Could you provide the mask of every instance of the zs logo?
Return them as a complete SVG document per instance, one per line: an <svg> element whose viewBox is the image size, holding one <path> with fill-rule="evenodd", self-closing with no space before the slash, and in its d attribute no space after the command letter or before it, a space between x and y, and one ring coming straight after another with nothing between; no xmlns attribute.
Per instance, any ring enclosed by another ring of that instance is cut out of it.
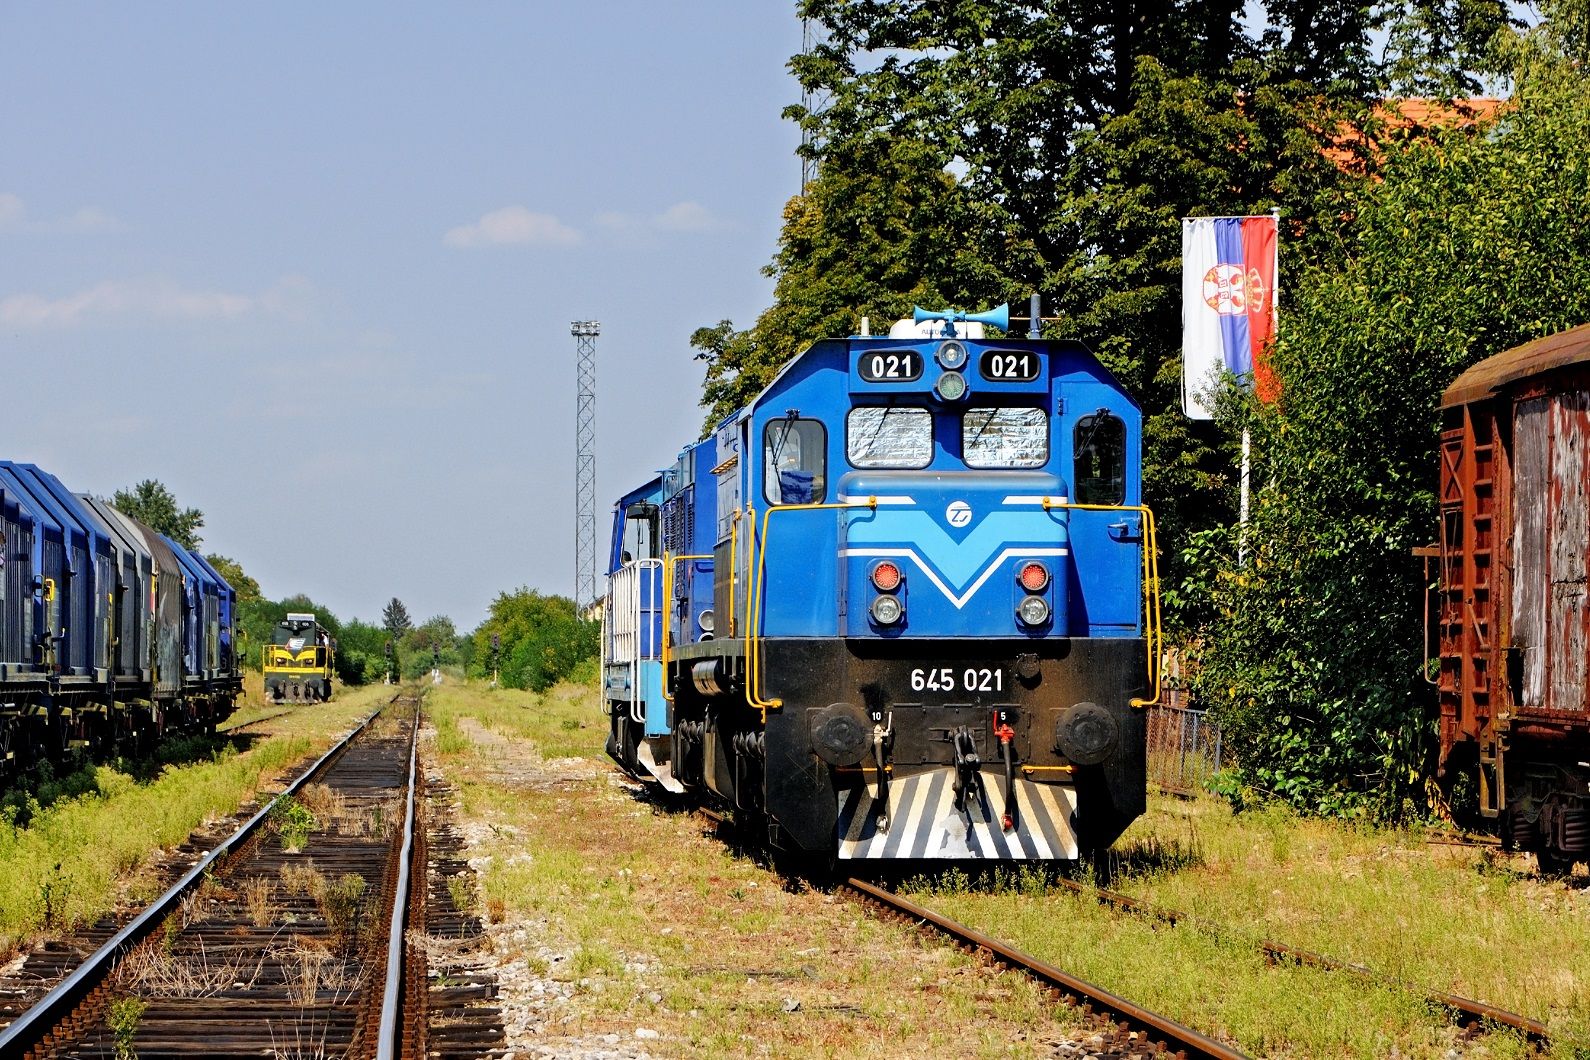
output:
<svg viewBox="0 0 1590 1060"><path fill-rule="evenodd" d="M958 528L968 525L972 517L971 507L964 501L954 501L946 508L945 517L950 526Z"/></svg>

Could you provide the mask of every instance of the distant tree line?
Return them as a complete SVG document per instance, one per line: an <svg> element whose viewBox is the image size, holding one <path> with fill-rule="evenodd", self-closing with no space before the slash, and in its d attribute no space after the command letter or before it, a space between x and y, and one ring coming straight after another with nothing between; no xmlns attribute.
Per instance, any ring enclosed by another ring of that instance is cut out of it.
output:
<svg viewBox="0 0 1590 1060"><path fill-rule="evenodd" d="M351 685L380 682L394 666L402 679L418 678L436 666L478 678L498 677L505 687L542 691L562 680L595 680L600 625L580 615L571 599L521 588L499 594L482 624L468 634L460 634L449 617L439 615L415 625L406 604L394 596L382 609L380 623L353 618L344 621L306 594L295 594L276 601L263 596L259 583L233 558L213 552L205 557L237 592L237 626L245 667L260 670L262 645L270 644L276 624L290 612L311 612L336 640L338 679ZM156 480L145 480L130 490L117 491L112 504L187 547L197 548L204 515L196 508L181 508L168 488Z"/></svg>

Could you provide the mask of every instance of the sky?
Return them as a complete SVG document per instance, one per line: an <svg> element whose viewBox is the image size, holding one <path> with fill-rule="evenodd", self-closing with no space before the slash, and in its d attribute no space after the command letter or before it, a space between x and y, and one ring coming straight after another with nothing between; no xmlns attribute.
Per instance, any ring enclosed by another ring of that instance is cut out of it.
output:
<svg viewBox="0 0 1590 1060"><path fill-rule="evenodd" d="M802 41L792 2L748 0L420 3L128 4L0 2L0 354L6 367L0 457L40 464L76 491L105 495L152 477L204 514L203 549L236 558L272 599L303 591L341 617L374 620L393 596L418 620L445 613L464 631L480 623L497 593L521 586L570 596L574 588L575 347L570 321L600 320L597 354L598 548L603 550L612 500L645 480L699 433L701 366L687 342L692 330L728 317L743 327L771 300L771 281L759 272L774 252L782 206L799 189L798 130L779 113L800 94L785 65Z"/></svg>

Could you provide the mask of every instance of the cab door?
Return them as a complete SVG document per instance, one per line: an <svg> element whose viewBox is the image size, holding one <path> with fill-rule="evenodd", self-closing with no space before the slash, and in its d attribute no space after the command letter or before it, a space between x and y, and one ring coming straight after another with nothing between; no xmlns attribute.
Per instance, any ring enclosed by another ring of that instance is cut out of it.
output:
<svg viewBox="0 0 1590 1060"><path fill-rule="evenodd" d="M1070 455L1070 501L1069 524L1072 553L1069 631L1072 636L1140 636L1142 550L1144 537L1143 514L1120 508L1138 503L1136 413L1111 406L1119 397L1101 386L1074 386L1066 394L1067 415L1060 420Z"/></svg>

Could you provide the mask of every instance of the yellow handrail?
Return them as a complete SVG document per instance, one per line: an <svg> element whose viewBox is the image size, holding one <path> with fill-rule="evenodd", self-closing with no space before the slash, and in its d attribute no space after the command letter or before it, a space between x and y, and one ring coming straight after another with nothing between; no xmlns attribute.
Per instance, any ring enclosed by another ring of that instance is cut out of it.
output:
<svg viewBox="0 0 1590 1060"><path fill-rule="evenodd" d="M1142 515L1144 533L1143 550L1144 630L1147 653L1147 681L1153 695L1146 699L1135 697L1128 702L1133 707L1145 707L1157 704L1161 694L1160 655L1163 639L1157 548L1157 530L1152 510L1145 505L1099 505L1055 501L1045 496L1043 509L1132 512ZM748 705L760 711L765 725L767 709L781 707L783 700L766 698L761 692L760 621L770 517L776 512L865 507L876 510L878 498L869 496L864 504L850 502L771 506L764 511L758 553L756 536L751 539L748 560L752 568L753 582L746 603L747 676L746 691ZM754 527L754 510L750 510Z"/></svg>
<svg viewBox="0 0 1590 1060"><path fill-rule="evenodd" d="M746 691L748 704L761 712L763 724L768 709L782 706L782 700L765 698L761 694L760 636L761 594L764 581L769 521L774 512L832 509L847 509L865 507L875 511L878 498L870 495L864 504L855 502L819 503L771 506L764 511L761 534L761 552L756 552L757 539L752 537L750 560L753 566L754 579L747 600L747 663L748 669Z"/></svg>
<svg viewBox="0 0 1590 1060"><path fill-rule="evenodd" d="M729 607L727 636L731 639L735 636L736 629L735 618L735 601L737 585L737 537L738 525L741 518L741 510L737 508L732 512L731 523L731 545L729 569L730 581L730 591L728 597Z"/></svg>
<svg viewBox="0 0 1590 1060"><path fill-rule="evenodd" d="M1157 533L1153 513L1146 505L1111 505L1083 504L1052 500L1046 496L1043 501L1044 510L1057 508L1069 510L1135 512L1141 514L1144 520L1143 565L1145 639L1147 651L1148 684L1153 691L1149 699L1133 698L1128 702L1135 707L1146 707L1158 704L1161 693L1161 680L1159 660L1163 642L1158 564Z"/></svg>
<svg viewBox="0 0 1590 1060"><path fill-rule="evenodd" d="M664 571L662 593L665 604L669 609L663 626L661 657L663 681L663 692L665 701L672 702L673 698L668 689L669 665L670 627L672 614L672 585L677 563L713 559L713 555L673 555L665 552L663 557Z"/></svg>

